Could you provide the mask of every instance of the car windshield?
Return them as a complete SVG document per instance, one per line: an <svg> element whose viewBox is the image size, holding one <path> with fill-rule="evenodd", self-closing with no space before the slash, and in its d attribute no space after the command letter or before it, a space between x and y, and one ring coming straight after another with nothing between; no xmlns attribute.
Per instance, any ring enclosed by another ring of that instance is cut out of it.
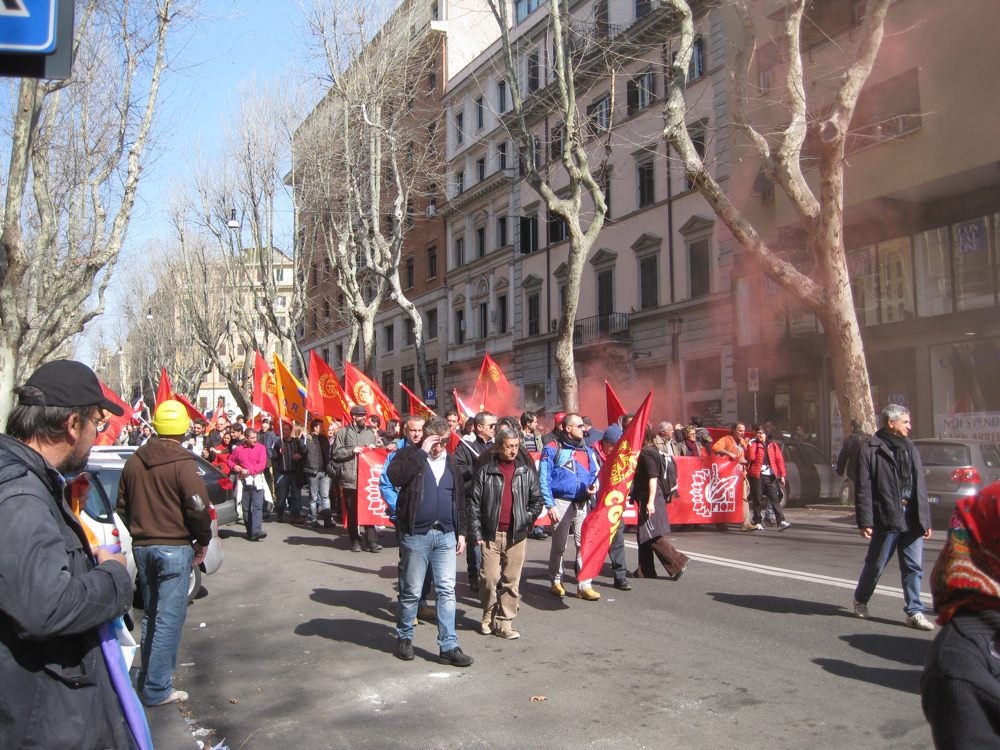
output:
<svg viewBox="0 0 1000 750"><path fill-rule="evenodd" d="M993 443L985 443L981 445L981 451L985 467L994 469L1000 468L1000 445Z"/></svg>
<svg viewBox="0 0 1000 750"><path fill-rule="evenodd" d="M105 491L108 497L112 502L117 503L118 491L118 486L121 474L121 469L112 467L104 467L98 476Z"/></svg>
<svg viewBox="0 0 1000 750"><path fill-rule="evenodd" d="M971 453L968 445L956 443L915 443L924 466L971 466Z"/></svg>

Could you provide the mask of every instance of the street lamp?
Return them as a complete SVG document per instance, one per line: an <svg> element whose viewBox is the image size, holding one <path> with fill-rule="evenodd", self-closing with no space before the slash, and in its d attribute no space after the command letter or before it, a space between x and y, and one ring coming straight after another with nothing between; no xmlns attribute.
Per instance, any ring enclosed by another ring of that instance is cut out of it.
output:
<svg viewBox="0 0 1000 750"><path fill-rule="evenodd" d="M235 231L239 229L239 223L237 220L235 207L231 211L231 217L227 224L229 229Z"/></svg>
<svg viewBox="0 0 1000 750"><path fill-rule="evenodd" d="M675 310L668 316L667 321L671 335L671 370L673 374L673 389L668 387L668 390L674 390L675 394L677 411L674 419L682 419L683 401L679 360L679 341L684 321Z"/></svg>
<svg viewBox="0 0 1000 750"><path fill-rule="evenodd" d="M152 321L153 319L152 309L150 308L149 307L146 317L147 321Z"/></svg>

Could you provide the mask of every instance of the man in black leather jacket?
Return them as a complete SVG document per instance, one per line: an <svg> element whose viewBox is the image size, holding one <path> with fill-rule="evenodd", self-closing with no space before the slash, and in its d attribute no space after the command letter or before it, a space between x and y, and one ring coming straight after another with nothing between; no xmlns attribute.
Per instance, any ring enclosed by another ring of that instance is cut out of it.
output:
<svg viewBox="0 0 1000 750"><path fill-rule="evenodd" d="M469 543L478 545L482 551L482 563L480 567L480 595L483 611L480 632L485 635L492 633L506 639L518 639L520 634L511 627L519 605L519 580L525 556L527 534L545 507L539 477L532 462L527 461L519 451L520 437L517 431L505 426L498 430L496 438L497 452L485 466L474 474L467 510ZM502 581L502 590L498 599L497 584Z"/></svg>

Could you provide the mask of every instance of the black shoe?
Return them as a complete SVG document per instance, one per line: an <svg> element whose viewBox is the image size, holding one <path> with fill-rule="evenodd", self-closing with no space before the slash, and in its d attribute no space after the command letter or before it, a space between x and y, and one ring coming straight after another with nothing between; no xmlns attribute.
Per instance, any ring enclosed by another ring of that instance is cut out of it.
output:
<svg viewBox="0 0 1000 750"><path fill-rule="evenodd" d="M406 661L414 660L414 653L411 639L399 639L396 654L397 658Z"/></svg>
<svg viewBox="0 0 1000 750"><path fill-rule="evenodd" d="M381 552L383 549L382 545L375 543L369 545L369 552L376 553Z"/></svg>
<svg viewBox="0 0 1000 750"><path fill-rule="evenodd" d="M631 585L624 579L616 580L614 584L614 588L620 590L624 591L628 591L632 590Z"/></svg>
<svg viewBox="0 0 1000 750"><path fill-rule="evenodd" d="M357 553L363 552L359 541L355 541L352 545L351 551Z"/></svg>
<svg viewBox="0 0 1000 750"><path fill-rule="evenodd" d="M448 651L440 652L439 656L441 660L457 667L466 667L472 665L474 661L473 657L464 654L459 647L456 647Z"/></svg>
<svg viewBox="0 0 1000 750"><path fill-rule="evenodd" d="M316 528L320 527L320 523L318 520L314 520L309 523L312 528Z"/></svg>
<svg viewBox="0 0 1000 750"><path fill-rule="evenodd" d="M259 535L248 532L246 535L246 539L249 541L256 541L258 540L258 536Z"/></svg>
<svg viewBox="0 0 1000 750"><path fill-rule="evenodd" d="M267 537L267 532L263 531L261 531L255 535L257 539L258 540L262 540Z"/></svg>

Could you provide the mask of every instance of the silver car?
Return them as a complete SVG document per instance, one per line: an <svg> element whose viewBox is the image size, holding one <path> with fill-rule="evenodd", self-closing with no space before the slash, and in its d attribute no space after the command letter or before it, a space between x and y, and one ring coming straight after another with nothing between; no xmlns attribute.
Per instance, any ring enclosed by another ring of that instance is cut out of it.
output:
<svg viewBox="0 0 1000 750"><path fill-rule="evenodd" d="M843 482L837 475L834 467L825 455L812 444L784 439L774 441L782 451L786 469L786 482L781 501L782 506L803 506L814 503L839 499Z"/></svg>
<svg viewBox="0 0 1000 750"><path fill-rule="evenodd" d="M943 439L920 439L914 441L922 461L932 519L932 526L936 529L946 529L958 500L978 494L985 487L1000 479L1000 444L986 441L947 438Z"/></svg>

